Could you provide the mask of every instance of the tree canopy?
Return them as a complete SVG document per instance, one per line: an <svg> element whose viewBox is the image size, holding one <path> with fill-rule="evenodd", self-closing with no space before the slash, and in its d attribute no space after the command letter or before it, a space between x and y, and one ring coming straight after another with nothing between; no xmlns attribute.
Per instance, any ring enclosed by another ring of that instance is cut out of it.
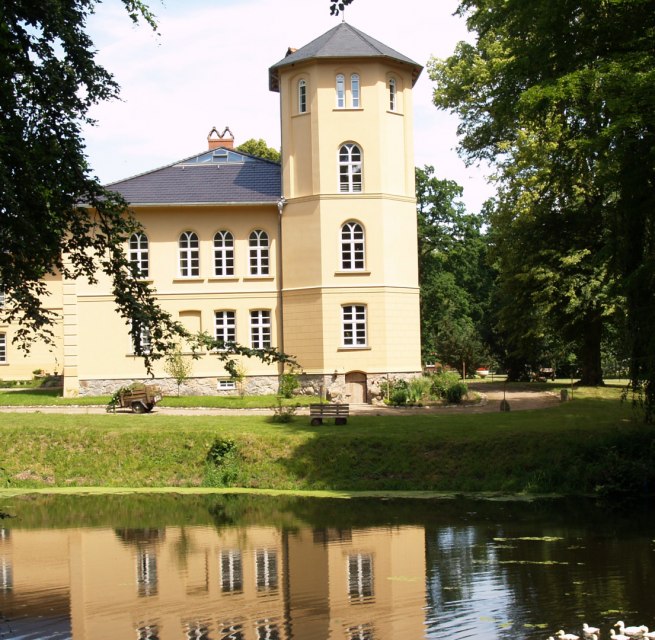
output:
<svg viewBox="0 0 655 640"><path fill-rule="evenodd" d="M537 0L527 3L516 0L461 0L459 11L476 37L475 44L460 42L452 56L444 61L432 60L429 73L436 84L434 103L459 115L460 152L470 162L487 159L496 165L499 190L498 203L490 224L497 229L495 250L508 283L555 320L562 331L584 337L598 335L598 326L606 316L624 309L631 347L632 377L634 388L644 388L651 408L655 399L655 340L647 327L655 309L655 53L655 0Z"/></svg>
<svg viewBox="0 0 655 640"><path fill-rule="evenodd" d="M247 140L236 148L236 150L258 157L270 160L276 162L280 163L280 152L272 147L269 147L265 140L252 138Z"/></svg>

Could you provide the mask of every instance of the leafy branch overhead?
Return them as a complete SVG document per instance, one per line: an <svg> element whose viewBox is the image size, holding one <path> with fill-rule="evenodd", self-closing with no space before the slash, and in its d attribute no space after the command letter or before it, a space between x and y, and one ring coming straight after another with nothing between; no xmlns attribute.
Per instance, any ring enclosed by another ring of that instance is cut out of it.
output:
<svg viewBox="0 0 655 640"><path fill-rule="evenodd" d="M338 16L340 12L343 12L346 6L350 5L354 0L330 0L330 13L334 16Z"/></svg>

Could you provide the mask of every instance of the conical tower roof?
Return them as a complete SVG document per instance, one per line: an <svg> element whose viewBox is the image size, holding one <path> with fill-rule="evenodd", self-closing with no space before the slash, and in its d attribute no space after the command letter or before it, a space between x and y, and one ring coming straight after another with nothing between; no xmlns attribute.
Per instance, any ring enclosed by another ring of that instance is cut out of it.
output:
<svg viewBox="0 0 655 640"><path fill-rule="evenodd" d="M296 51L290 53L284 58L269 68L269 87L271 91L279 91L279 70L285 67L315 59L366 58L387 58L412 67L413 85L422 71L422 66L399 52L371 37L347 23L343 22Z"/></svg>

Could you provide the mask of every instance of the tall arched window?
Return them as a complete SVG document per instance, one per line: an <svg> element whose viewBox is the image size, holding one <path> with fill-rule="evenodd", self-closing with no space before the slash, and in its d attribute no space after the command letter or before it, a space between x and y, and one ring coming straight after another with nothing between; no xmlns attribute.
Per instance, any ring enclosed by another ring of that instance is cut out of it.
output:
<svg viewBox="0 0 655 640"><path fill-rule="evenodd" d="M345 108L345 79L343 74L338 74L336 77L336 107L342 109L340 108Z"/></svg>
<svg viewBox="0 0 655 640"><path fill-rule="evenodd" d="M261 230L254 230L249 237L249 271L251 276L263 276L269 274L269 242L267 233Z"/></svg>
<svg viewBox="0 0 655 640"><path fill-rule="evenodd" d="M393 77L389 81L389 111L396 111L397 109L396 81Z"/></svg>
<svg viewBox="0 0 655 640"><path fill-rule="evenodd" d="M142 233L134 233L130 238L130 261L135 268L141 278L147 278L149 274L149 248L148 239L146 235Z"/></svg>
<svg viewBox="0 0 655 640"><path fill-rule="evenodd" d="M352 108L360 108L360 79L358 74L351 74L351 103Z"/></svg>
<svg viewBox="0 0 655 640"><path fill-rule="evenodd" d="M199 245L198 236L193 232L183 232L180 237L179 242L179 266L180 276L185 277L199 277Z"/></svg>
<svg viewBox="0 0 655 640"><path fill-rule="evenodd" d="M298 83L298 113L306 113L307 109L307 84L305 80L301 79Z"/></svg>
<svg viewBox="0 0 655 640"><path fill-rule="evenodd" d="M218 231L214 237L214 274L219 277L234 276L234 239L232 235L229 231Z"/></svg>
<svg viewBox="0 0 655 640"><path fill-rule="evenodd" d="M341 269L346 271L357 270L363 270L365 267L365 244L364 231L361 225L356 222L346 222L341 229Z"/></svg>
<svg viewBox="0 0 655 640"><path fill-rule="evenodd" d="M362 155L359 146L353 143L346 143L341 146L339 150L339 191L343 193L346 192L362 192Z"/></svg>

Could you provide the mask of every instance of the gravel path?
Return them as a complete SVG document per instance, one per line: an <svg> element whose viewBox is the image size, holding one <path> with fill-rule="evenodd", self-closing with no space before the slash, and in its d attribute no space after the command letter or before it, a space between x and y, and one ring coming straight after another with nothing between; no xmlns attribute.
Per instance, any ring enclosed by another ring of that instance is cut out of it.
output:
<svg viewBox="0 0 655 640"><path fill-rule="evenodd" d="M560 401L559 394L553 391L533 390L509 390L505 393L502 384L495 385L488 383L477 384L472 382L468 387L481 395L482 399L479 403L467 405L457 405L442 407L415 407L399 408L380 405L351 405L350 410L351 415L428 415L496 412L500 410L500 402L505 398L509 402L511 411L543 409L557 405ZM176 408L157 406L150 415L176 415L180 416L201 415L271 415L271 409ZM13 407L5 406L0 408L0 413L39 413L48 414L52 413L75 414L106 414L105 406L33 406L29 407L19 406ZM298 408L297 415L308 415L310 410L306 407ZM118 410L116 414L131 414L130 410Z"/></svg>

